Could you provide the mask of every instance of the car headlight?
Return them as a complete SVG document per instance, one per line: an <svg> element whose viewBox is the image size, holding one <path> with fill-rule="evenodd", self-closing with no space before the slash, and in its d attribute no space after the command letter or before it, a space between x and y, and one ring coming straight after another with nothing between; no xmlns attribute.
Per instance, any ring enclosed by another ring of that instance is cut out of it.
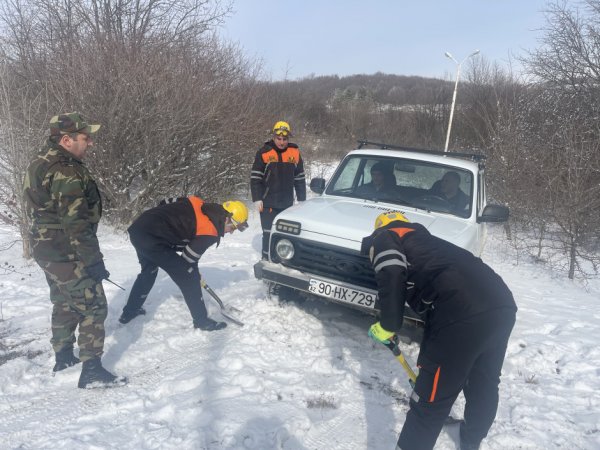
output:
<svg viewBox="0 0 600 450"><path fill-rule="evenodd" d="M291 241L287 239L282 239L277 242L275 248L276 252L279 257L284 260L288 261L293 258L295 251L294 247Z"/></svg>

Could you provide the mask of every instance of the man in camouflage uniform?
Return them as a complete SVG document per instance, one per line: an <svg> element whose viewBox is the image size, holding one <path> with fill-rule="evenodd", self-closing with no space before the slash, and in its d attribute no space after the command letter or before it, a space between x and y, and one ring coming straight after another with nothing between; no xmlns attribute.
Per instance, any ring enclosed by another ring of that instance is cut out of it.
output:
<svg viewBox="0 0 600 450"><path fill-rule="evenodd" d="M104 386L120 384L125 381L105 370L101 363L105 335L104 322L107 316L107 302L101 282L110 275L105 268L96 233L102 210L101 197L96 183L82 161L88 147L93 145L91 135L97 132L101 125L88 125L79 113L67 113L52 117L50 124L50 136L45 147L30 163L24 180L24 197L31 226L30 237L33 256L44 272L50 289L50 298L53 305L51 343L56 354L56 362L53 372L59 371L83 361L78 387L84 388L96 383ZM79 324L78 346L80 350L78 359L73 353L75 330Z"/></svg>

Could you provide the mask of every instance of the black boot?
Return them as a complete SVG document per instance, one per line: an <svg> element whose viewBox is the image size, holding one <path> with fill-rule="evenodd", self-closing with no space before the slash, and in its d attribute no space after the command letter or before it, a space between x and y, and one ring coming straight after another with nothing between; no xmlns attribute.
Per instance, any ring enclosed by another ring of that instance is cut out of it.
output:
<svg viewBox="0 0 600 450"><path fill-rule="evenodd" d="M141 307L136 310L130 312L123 310L123 312L118 321L122 324L126 324L128 323L136 317L140 315L145 315L146 313L145 309Z"/></svg>
<svg viewBox="0 0 600 450"><path fill-rule="evenodd" d="M218 322L213 320L209 318L207 318L201 321L194 320L194 328L199 329L206 331L214 331L222 329L226 327L228 323L222 322Z"/></svg>
<svg viewBox="0 0 600 450"><path fill-rule="evenodd" d="M61 350L55 354L55 359L56 363L53 369L53 372L61 371L67 368L75 365L81 362L73 353L73 347L66 347Z"/></svg>
<svg viewBox="0 0 600 450"><path fill-rule="evenodd" d="M114 375L102 367L100 358L98 357L83 362L82 367L82 371L79 379L78 388L99 387L114 387L123 385L127 383L127 378ZM97 386L92 386L93 384L97 384Z"/></svg>

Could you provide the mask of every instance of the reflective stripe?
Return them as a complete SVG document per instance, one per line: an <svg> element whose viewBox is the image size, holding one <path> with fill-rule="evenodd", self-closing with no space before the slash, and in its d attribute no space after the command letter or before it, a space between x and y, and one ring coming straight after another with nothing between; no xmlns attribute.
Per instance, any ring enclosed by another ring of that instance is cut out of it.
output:
<svg viewBox="0 0 600 450"><path fill-rule="evenodd" d="M185 252L181 255L187 262L192 263L198 262L196 261L198 260L195 260L187 256Z"/></svg>
<svg viewBox="0 0 600 450"><path fill-rule="evenodd" d="M420 396L413 390L410 397L413 401L418 403L420 400Z"/></svg>
<svg viewBox="0 0 600 450"><path fill-rule="evenodd" d="M404 255L399 251L398 250L390 249L392 250L387 250L379 253L375 256L372 262L374 264L376 264L378 260L382 257L387 256L393 254L400 256L401 259L404 260L406 259Z"/></svg>
<svg viewBox="0 0 600 450"><path fill-rule="evenodd" d="M251 179L257 179L262 180L263 178L263 176L261 175L251 175Z"/></svg>
<svg viewBox="0 0 600 450"><path fill-rule="evenodd" d="M439 380L440 372L441 367L438 366L438 367L435 374L434 379L432 390L429 400L430 404L431 403L435 400L435 397L437 390Z"/></svg>
<svg viewBox="0 0 600 450"><path fill-rule="evenodd" d="M385 261L376 266L374 269L375 272L378 272L383 268L387 266L395 265L407 268L407 264L405 262L401 261L398 259L393 259L391 260Z"/></svg>
<svg viewBox="0 0 600 450"><path fill-rule="evenodd" d="M199 259L201 255L199 254L198 254L191 249L189 245L185 247L184 251L188 254L197 259Z"/></svg>

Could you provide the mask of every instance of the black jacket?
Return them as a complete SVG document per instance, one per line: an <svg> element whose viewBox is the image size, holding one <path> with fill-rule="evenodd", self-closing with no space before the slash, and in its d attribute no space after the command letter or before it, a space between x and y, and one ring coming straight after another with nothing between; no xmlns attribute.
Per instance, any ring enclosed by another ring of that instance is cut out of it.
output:
<svg viewBox="0 0 600 450"><path fill-rule="evenodd" d="M159 205L144 212L134 221L128 229L129 234L137 236L136 242L143 242L144 249L153 248L159 250L182 251L182 257L190 264L196 263L205 251L214 244L218 244L220 239L224 234L225 219L229 214L221 205L212 203L204 203L201 208L201 212L208 218L217 233L212 233L209 229L197 230L197 220L193 205L189 198L178 198L165 200ZM143 240L138 238L143 235Z"/></svg>
<svg viewBox="0 0 600 450"><path fill-rule="evenodd" d="M380 321L383 329L396 332L401 328L404 311L404 303L407 302L415 312L423 314L428 328L437 329L478 314L499 308L517 309L511 292L502 279L480 259L466 250L432 235L420 224L395 221L375 231L370 237L365 239L365 247L369 248L379 292Z"/></svg>
<svg viewBox="0 0 600 450"><path fill-rule="evenodd" d="M297 200L303 202L306 198L306 187L303 163L298 146L290 142L285 149L281 150L272 141L268 141L257 153L252 168L250 183L251 187L252 201L263 200L263 207L270 208L284 209L293 205L295 188Z"/></svg>

